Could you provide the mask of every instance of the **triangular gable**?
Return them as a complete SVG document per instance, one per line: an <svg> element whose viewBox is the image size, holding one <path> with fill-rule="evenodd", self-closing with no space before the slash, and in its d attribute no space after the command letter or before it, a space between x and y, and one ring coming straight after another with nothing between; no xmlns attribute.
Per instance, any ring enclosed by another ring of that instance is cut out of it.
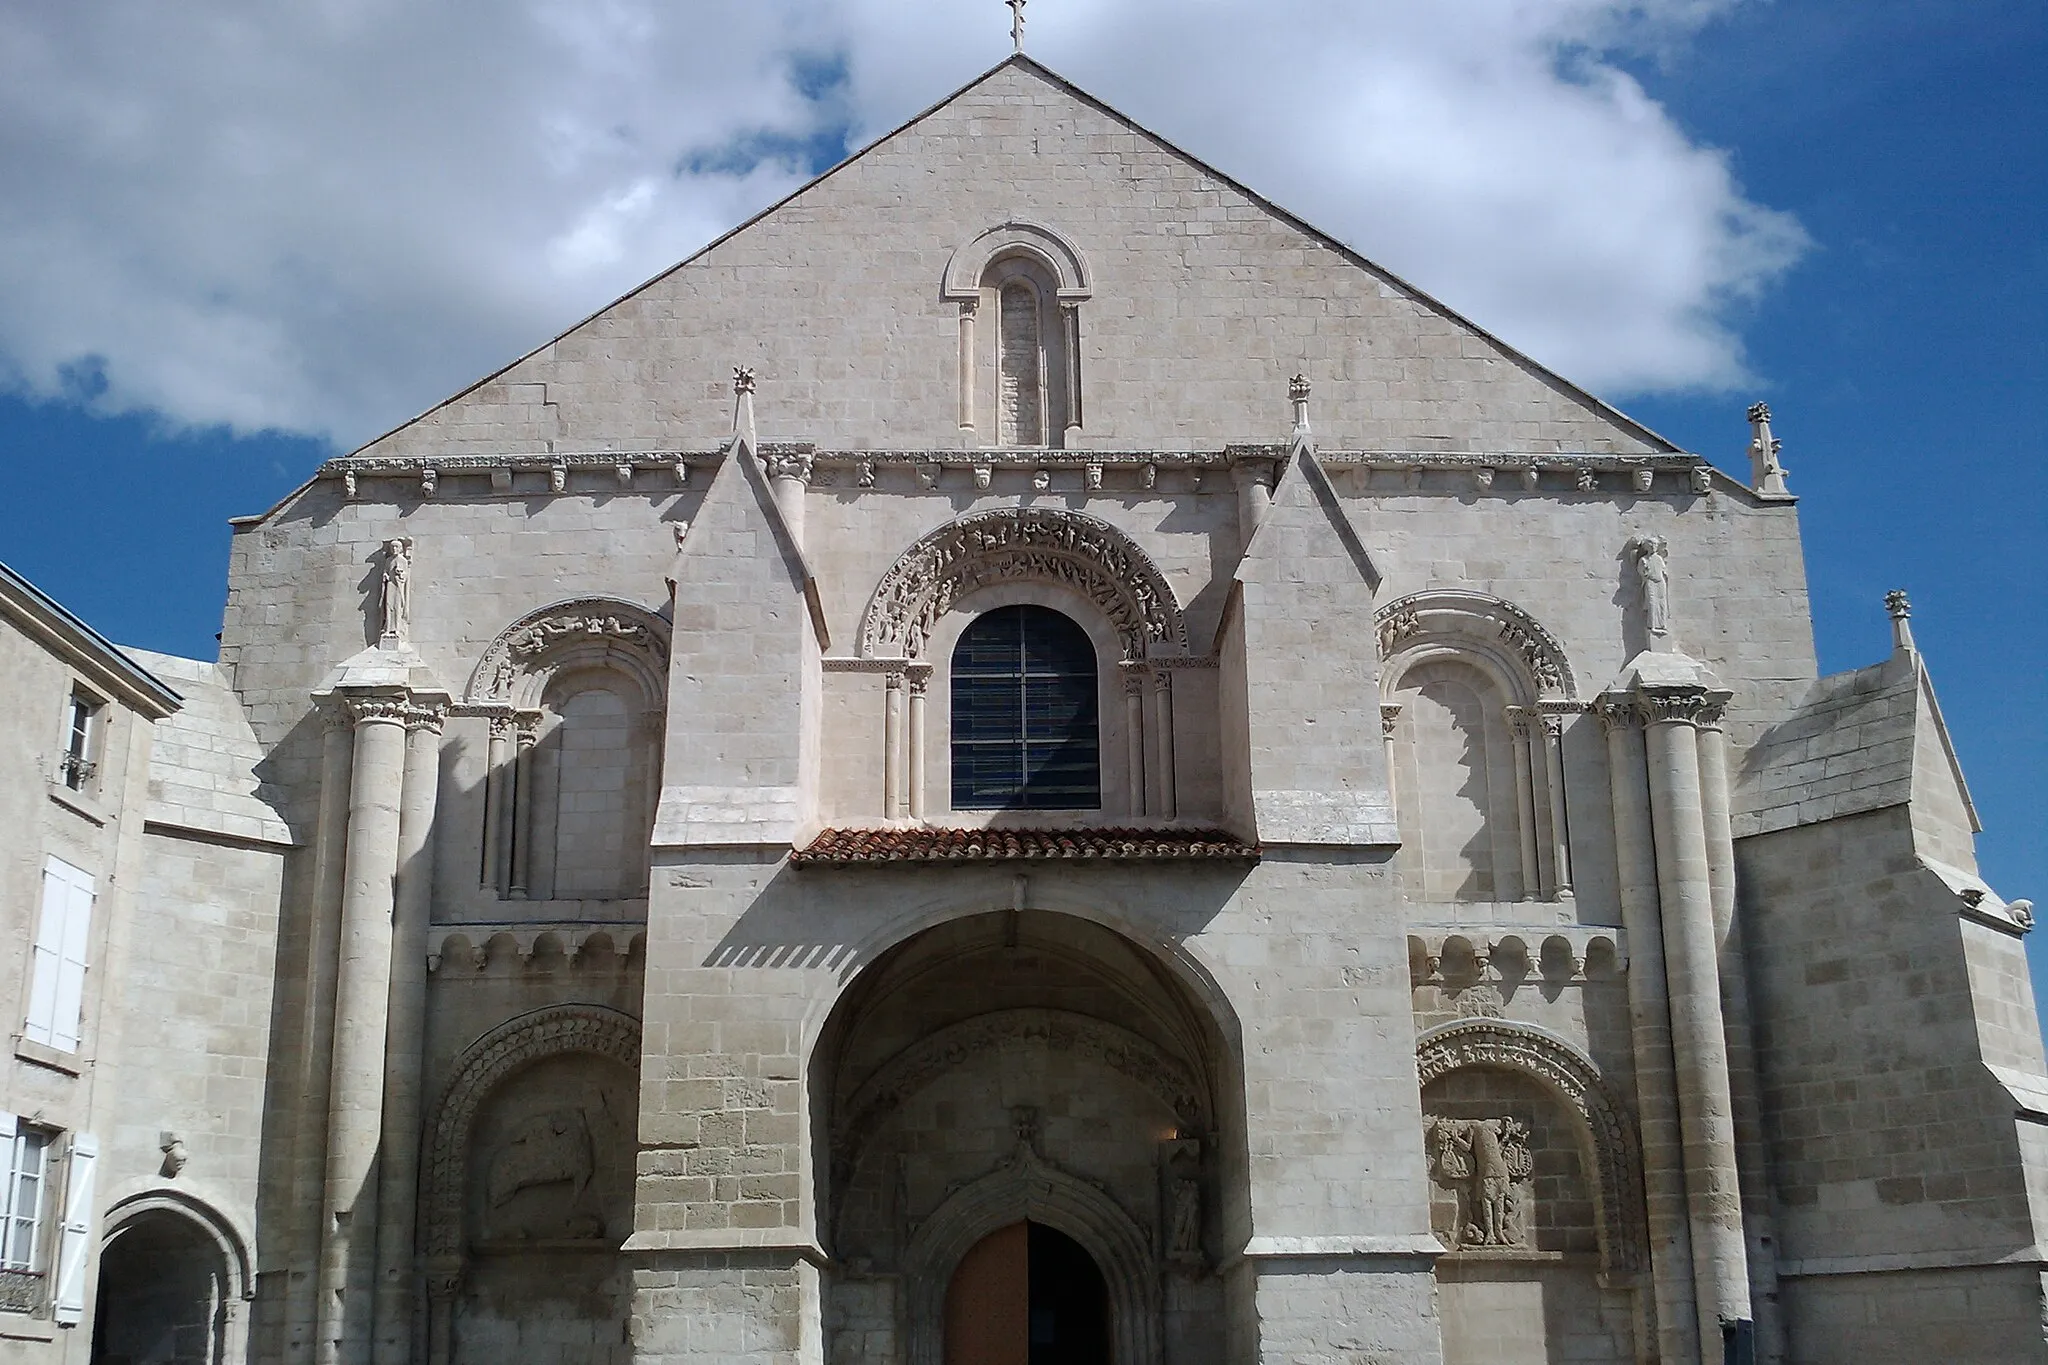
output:
<svg viewBox="0 0 2048 1365"><path fill-rule="evenodd" d="M559 345L653 291L801 199L862 164L966 96L1013 70L1027 75L1124 128L1156 152L1170 158L1229 193L1244 198L1278 223L1368 275L1396 296L1487 343L1515 367L1603 424L1656 451L1676 451L1674 444L1546 368L1415 286L1143 126L1021 53L1006 59L675 265L669 267L515 361L362 446L358 453L374 451L399 433L473 397L480 403L498 403L499 394L479 395L479 391L514 376ZM528 373L517 375L516 388L538 378ZM540 407L555 404L551 382ZM375 453L406 453L403 448Z"/></svg>
<svg viewBox="0 0 2048 1365"><path fill-rule="evenodd" d="M799 541L791 531L769 485L752 437L747 433L737 434L714 474L690 529L678 546L673 585L679 592L687 581L682 572L701 554L709 537L697 535L697 528L739 489L750 502L752 511L763 519L784 560L792 585L803 595L820 653L830 651L830 635L816 576Z"/></svg>
<svg viewBox="0 0 2048 1365"><path fill-rule="evenodd" d="M1287 532L1269 534L1284 506L1290 513L1298 509L1320 514L1369 590L1376 594L1383 578L1348 514L1328 474L1308 440L1296 440L1276 476L1271 510L1244 550L1236 576L1241 579L1247 562L1270 555L1289 553L1283 542ZM1303 519L1290 515L1283 520L1299 528Z"/></svg>

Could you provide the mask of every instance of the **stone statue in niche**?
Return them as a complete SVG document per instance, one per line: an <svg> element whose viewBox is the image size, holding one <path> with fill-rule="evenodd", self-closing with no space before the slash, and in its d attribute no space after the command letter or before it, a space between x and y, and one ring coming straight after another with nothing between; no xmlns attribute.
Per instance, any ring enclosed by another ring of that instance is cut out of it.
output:
<svg viewBox="0 0 2048 1365"><path fill-rule="evenodd" d="M1449 1236L1439 1233L1453 1250L1487 1247L1527 1248L1530 1244L1527 1215L1533 1159L1529 1146L1530 1130L1516 1118L1454 1119L1435 1117L1428 1120L1427 1152L1433 1180L1457 1196L1457 1215Z"/></svg>
<svg viewBox="0 0 2048 1365"><path fill-rule="evenodd" d="M1632 537L1626 548L1633 560L1642 589L1646 626L1651 636L1662 637L1669 635L1669 590L1668 545L1664 538L1645 534Z"/></svg>
<svg viewBox="0 0 2048 1365"><path fill-rule="evenodd" d="M594 1238L604 1236L604 1220L590 1192L595 1169L594 1145L588 1119L581 1108L564 1108L538 1114L515 1127L489 1160L485 1194L493 1211L503 1208L528 1189L567 1185L567 1210L555 1235L567 1238Z"/></svg>
<svg viewBox="0 0 2048 1365"><path fill-rule="evenodd" d="M408 639L409 630L413 543L410 538L398 537L386 541L380 591L380 644L387 645L402 643Z"/></svg>
<svg viewBox="0 0 2048 1365"><path fill-rule="evenodd" d="M1178 1137L1161 1144L1161 1216L1165 1259L1175 1264L1196 1265L1202 1261L1202 1207L1200 1177L1200 1141Z"/></svg>

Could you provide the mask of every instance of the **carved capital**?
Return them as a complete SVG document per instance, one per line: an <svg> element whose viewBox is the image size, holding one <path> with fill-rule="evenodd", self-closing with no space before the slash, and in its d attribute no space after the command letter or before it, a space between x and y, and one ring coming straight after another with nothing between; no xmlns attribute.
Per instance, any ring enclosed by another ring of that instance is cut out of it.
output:
<svg viewBox="0 0 2048 1365"><path fill-rule="evenodd" d="M1238 488L1258 487L1270 490L1274 486L1276 462L1273 458L1261 456L1234 456L1230 462L1230 470L1233 483Z"/></svg>
<svg viewBox="0 0 2048 1365"><path fill-rule="evenodd" d="M1403 705L1396 703L1383 703L1380 708L1380 714L1383 738L1391 738L1395 735Z"/></svg>
<svg viewBox="0 0 2048 1365"><path fill-rule="evenodd" d="M1599 718L1606 732L1624 731L1641 727L1643 717L1632 696L1626 693L1604 693L1592 703L1591 709Z"/></svg>
<svg viewBox="0 0 2048 1365"><path fill-rule="evenodd" d="M815 456L806 452L782 451L771 451L763 455L763 463L770 479L792 479L806 483L811 480Z"/></svg>
<svg viewBox="0 0 2048 1365"><path fill-rule="evenodd" d="M1672 687L1639 690L1636 695L1636 704L1647 724L1685 724L1705 728L1718 726L1732 694L1701 687Z"/></svg>
<svg viewBox="0 0 2048 1365"><path fill-rule="evenodd" d="M1528 707L1517 705L1508 705L1504 710L1506 721L1512 735L1517 740L1526 742L1530 736L1532 715Z"/></svg>
<svg viewBox="0 0 2048 1365"><path fill-rule="evenodd" d="M408 731L428 731L436 735L442 734L448 711L446 701L423 701L416 698L406 709L404 722Z"/></svg>
<svg viewBox="0 0 2048 1365"><path fill-rule="evenodd" d="M406 724L410 709L409 698L402 693L351 695L343 700L353 724L359 726L367 723Z"/></svg>

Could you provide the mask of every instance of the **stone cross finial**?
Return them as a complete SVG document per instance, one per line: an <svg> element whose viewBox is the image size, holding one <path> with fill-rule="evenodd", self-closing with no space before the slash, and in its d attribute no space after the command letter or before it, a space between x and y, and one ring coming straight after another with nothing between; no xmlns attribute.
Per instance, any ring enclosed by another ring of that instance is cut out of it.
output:
<svg viewBox="0 0 2048 1365"><path fill-rule="evenodd" d="M1312 386L1304 373L1296 373L1289 381L1289 398L1293 408L1294 425L1297 432L1304 432L1309 429L1308 402Z"/></svg>
<svg viewBox="0 0 2048 1365"><path fill-rule="evenodd" d="M1885 604L1892 623L1893 644L1895 653L1912 651L1915 647L1909 623L1911 606L1907 593L1903 590L1894 589L1885 595Z"/></svg>
<svg viewBox="0 0 2048 1365"><path fill-rule="evenodd" d="M1771 434L1771 412L1767 403L1757 402L1748 407L1747 418L1752 427L1752 438L1748 450L1751 462L1753 491L1768 495L1785 495L1789 492L1785 479L1786 471L1777 458L1782 443Z"/></svg>
<svg viewBox="0 0 2048 1365"><path fill-rule="evenodd" d="M1023 37L1025 22L1024 10L1027 0L1004 0L1004 2L1013 12L1011 31L1014 52L1021 54L1023 50Z"/></svg>

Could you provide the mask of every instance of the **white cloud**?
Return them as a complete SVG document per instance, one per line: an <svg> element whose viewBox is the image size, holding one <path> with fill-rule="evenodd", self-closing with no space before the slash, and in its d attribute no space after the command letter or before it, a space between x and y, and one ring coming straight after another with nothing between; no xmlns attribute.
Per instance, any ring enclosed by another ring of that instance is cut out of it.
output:
<svg viewBox="0 0 2048 1365"><path fill-rule="evenodd" d="M172 422L319 433L349 444L399 421L623 292L802 181L817 147L875 136L1002 56L1007 15L993 0L762 0L751 7L636 0L526 0L494 6L363 0L255 7L228 0L40 6L0 3L0 377L33 395L80 395L83 372L101 409L154 411ZM1571 377L1607 394L1736 383L1744 373L1730 306L1770 284L1804 246L1796 222L1745 199L1721 153L1695 145L1615 62L1618 55L1674 50L1732 0L1267 0L1258 6L1183 0L1041 0L1030 10L1033 53L1157 131L1322 226Z"/></svg>

